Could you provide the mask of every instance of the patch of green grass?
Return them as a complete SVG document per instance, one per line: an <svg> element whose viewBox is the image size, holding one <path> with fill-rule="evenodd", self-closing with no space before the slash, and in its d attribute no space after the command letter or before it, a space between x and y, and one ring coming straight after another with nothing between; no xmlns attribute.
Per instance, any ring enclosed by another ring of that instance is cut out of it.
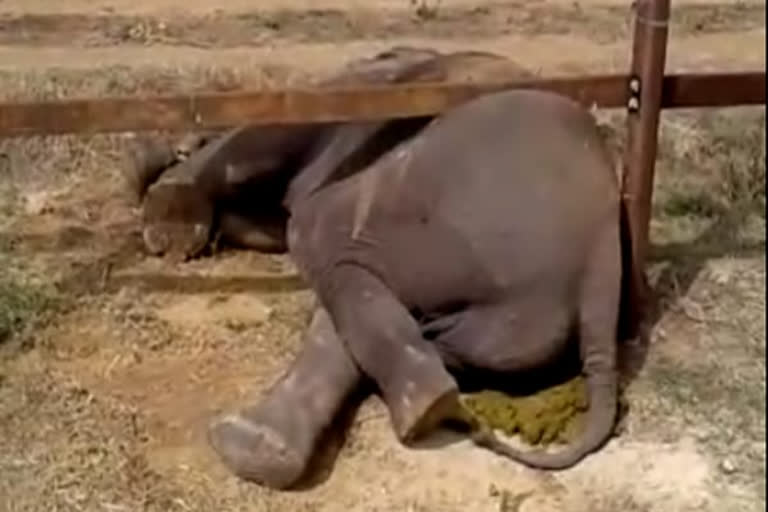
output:
<svg viewBox="0 0 768 512"><path fill-rule="evenodd" d="M55 290L12 275L8 274L0 276L0 343L7 341L11 336L17 333L28 323L40 318L45 313L52 310L54 306L58 304L59 300ZM4 258L0 257L0 265L7 267Z"/></svg>
<svg viewBox="0 0 768 512"><path fill-rule="evenodd" d="M683 191L671 191L665 201L658 205L656 209L656 213L668 217L681 217L689 215L708 218L714 218L723 213L723 206L709 193L704 191L700 191L692 193L687 193Z"/></svg>
<svg viewBox="0 0 768 512"><path fill-rule="evenodd" d="M0 144L0 219L6 219L12 216L17 210L19 203L18 193L16 189L12 184L12 177L8 168L4 165L8 162L8 157L2 150L2 144Z"/></svg>

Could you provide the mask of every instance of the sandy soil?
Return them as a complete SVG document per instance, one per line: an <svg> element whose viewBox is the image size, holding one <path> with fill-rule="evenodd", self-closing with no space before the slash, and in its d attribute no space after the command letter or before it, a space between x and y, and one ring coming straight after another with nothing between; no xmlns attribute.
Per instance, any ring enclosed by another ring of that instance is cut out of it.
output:
<svg viewBox="0 0 768 512"><path fill-rule="evenodd" d="M764 126L753 108L729 112L665 114L653 233L655 246L652 273L665 300L644 368L629 388L630 412L622 435L574 469L556 474L536 472L488 454L444 433L416 450L397 444L381 404L374 397L361 405L334 464L299 492L277 493L237 481L219 465L202 437L209 417L263 391L297 351L311 298L286 258L231 251L181 265L144 256L138 239L138 211L127 201L119 175L124 137L49 137L0 141L0 262L7 275L56 300L57 304L0 347L0 511L275 510L455 511L756 511L765 509L765 293L764 218L736 207L751 188L740 188L740 176L764 170ZM254 2L230 1L222 9L215 2L166 0L0 0L0 96L7 98L270 86L299 82L396 43L496 51L547 74L624 70L628 53L627 14L618 0L513 2L443 1L435 17L420 17L407 1L314 0L290 0ZM680 1L674 19L669 69L765 69L765 2ZM722 198L737 213L725 214L708 197Z"/></svg>

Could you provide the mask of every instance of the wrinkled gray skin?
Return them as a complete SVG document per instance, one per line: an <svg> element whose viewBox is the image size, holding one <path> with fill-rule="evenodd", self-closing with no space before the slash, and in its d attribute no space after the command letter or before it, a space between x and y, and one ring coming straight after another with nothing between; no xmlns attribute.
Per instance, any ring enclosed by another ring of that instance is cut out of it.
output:
<svg viewBox="0 0 768 512"><path fill-rule="evenodd" d="M556 469L571 467L610 438L617 415L616 341L623 268L620 220L620 196L614 166L589 112L561 96L543 92L517 90L484 96L451 110L360 172L302 195L287 198L289 252L321 303L305 337L304 348L286 374L258 402L212 423L208 439L225 464L240 477L275 488L290 488L303 475L314 449L347 397L365 377L375 383L388 408L395 433L404 444L421 437L443 421L460 415L456 372L470 370L500 373L516 380L525 372L543 371L565 351L574 336L578 343L590 404L583 436L559 453L522 452L500 442L487 432L475 432L475 442L535 468Z"/></svg>
<svg viewBox="0 0 768 512"><path fill-rule="evenodd" d="M245 126L226 131L191 135L174 144L167 140L149 139L140 141L134 146L126 174L134 199L143 204L143 236L146 247L151 254L175 254L182 258L197 256L218 234L227 244L268 252L286 252L285 227L288 215L280 201L307 194L326 183L359 171L393 146L411 136L428 123L431 117L371 122L339 123L274 126ZM319 83L319 87L408 82L494 80L529 78L531 74L510 60L494 54L467 51L443 54L426 48L396 47L368 58L353 61L329 79ZM290 181L296 169L304 169L299 179Z"/></svg>

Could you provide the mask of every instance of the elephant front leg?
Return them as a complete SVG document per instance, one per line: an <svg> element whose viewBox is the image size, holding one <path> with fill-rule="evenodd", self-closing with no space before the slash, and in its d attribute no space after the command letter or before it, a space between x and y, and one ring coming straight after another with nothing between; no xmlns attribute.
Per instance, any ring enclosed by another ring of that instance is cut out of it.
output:
<svg viewBox="0 0 768 512"><path fill-rule="evenodd" d="M235 246L258 251L258 252L280 254L288 251L285 233L286 220L273 215L264 215L263 217L253 218L247 215L234 212L222 211L219 218L219 226L221 238L224 242Z"/></svg>
<svg viewBox="0 0 768 512"><path fill-rule="evenodd" d="M226 466L241 478L274 488L283 489L294 485L304 474L321 434L332 422L347 398L361 381L361 374L338 337L332 323L324 310L317 309L305 337L303 348L287 373L278 380L259 403L250 405L238 413L215 420L209 429L209 441Z"/></svg>
<svg viewBox="0 0 768 512"><path fill-rule="evenodd" d="M407 443L430 431L443 421L454 416L460 405L458 386L446 369L442 359L434 347L423 338L418 324L385 284L366 270L353 265L344 265L335 271L317 288L334 321L337 331L363 372L376 382L389 409L393 427L400 441Z"/></svg>

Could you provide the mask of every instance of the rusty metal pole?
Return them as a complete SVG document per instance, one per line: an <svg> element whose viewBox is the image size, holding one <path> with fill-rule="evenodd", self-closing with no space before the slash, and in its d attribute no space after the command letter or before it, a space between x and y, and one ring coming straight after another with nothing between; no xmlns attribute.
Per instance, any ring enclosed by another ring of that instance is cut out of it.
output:
<svg viewBox="0 0 768 512"><path fill-rule="evenodd" d="M632 303L638 307L631 312L634 322L641 321L645 315L649 297L649 289L645 273L645 264L648 250L650 217L658 134L668 35L668 23L670 8L670 0L637 0L634 5L634 35L629 85L630 89L627 117L627 136L623 172L623 194L625 213L628 223L632 257L631 282Z"/></svg>

